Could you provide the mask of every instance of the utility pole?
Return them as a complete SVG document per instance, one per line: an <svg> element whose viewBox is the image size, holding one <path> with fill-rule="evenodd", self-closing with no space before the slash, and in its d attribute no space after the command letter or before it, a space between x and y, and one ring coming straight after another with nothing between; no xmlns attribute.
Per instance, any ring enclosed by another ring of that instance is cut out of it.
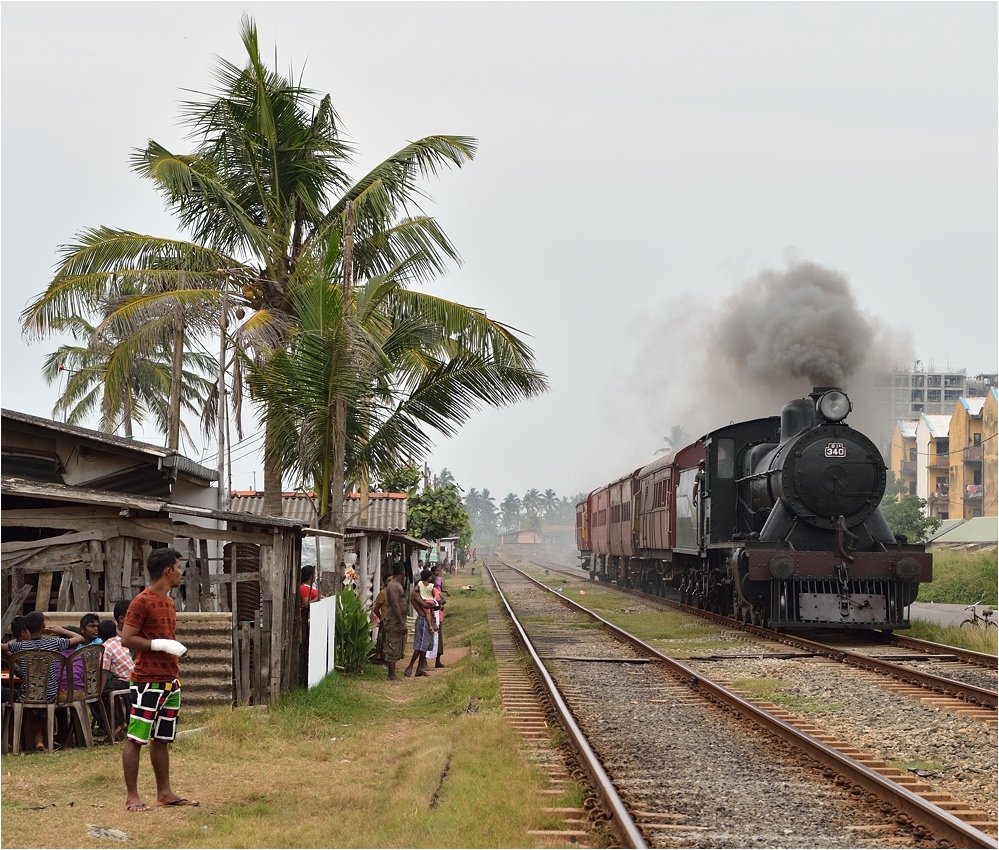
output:
<svg viewBox="0 0 999 850"><path fill-rule="evenodd" d="M228 488L225 477L226 425L226 390L225 375L226 371L227 315L228 304L227 289L228 281L223 280L222 307L220 319L220 343L217 414L218 422L218 510L223 511L228 509Z"/></svg>

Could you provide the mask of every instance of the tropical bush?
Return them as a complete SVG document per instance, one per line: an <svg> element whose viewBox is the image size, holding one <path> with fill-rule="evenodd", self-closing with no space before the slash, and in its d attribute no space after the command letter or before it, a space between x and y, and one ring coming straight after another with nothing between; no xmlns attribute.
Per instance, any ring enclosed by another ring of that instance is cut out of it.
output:
<svg viewBox="0 0 999 850"><path fill-rule="evenodd" d="M368 616L357 594L349 588L345 588L338 596L334 635L335 656L338 661L336 666L344 671L344 675L362 675L374 645L371 639Z"/></svg>

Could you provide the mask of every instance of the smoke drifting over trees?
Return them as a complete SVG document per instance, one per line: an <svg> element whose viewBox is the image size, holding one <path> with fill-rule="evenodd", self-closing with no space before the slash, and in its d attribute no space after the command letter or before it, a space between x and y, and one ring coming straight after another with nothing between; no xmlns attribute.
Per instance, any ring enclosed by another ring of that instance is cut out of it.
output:
<svg viewBox="0 0 999 850"><path fill-rule="evenodd" d="M891 369L895 363L911 362L911 339L861 311L845 274L811 262L791 259L784 270L768 269L748 280L719 304L704 303L703 297L685 294L635 328L636 340L644 340L632 377L626 384L639 394L633 403L647 421L649 453L670 425L682 425L693 438L725 423L778 414L785 402L808 394L815 386L837 386L849 390L856 409L850 422L860 429L872 423L875 407L866 374Z"/></svg>

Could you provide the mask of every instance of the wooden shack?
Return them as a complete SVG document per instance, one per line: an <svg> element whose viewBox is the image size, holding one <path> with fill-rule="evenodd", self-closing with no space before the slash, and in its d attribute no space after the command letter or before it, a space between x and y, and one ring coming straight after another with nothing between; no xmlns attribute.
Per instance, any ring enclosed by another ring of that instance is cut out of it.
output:
<svg viewBox="0 0 999 850"><path fill-rule="evenodd" d="M4 409L0 439L3 457L0 508L3 541L0 547L0 606L3 631L17 614L33 610L68 613L108 612L119 599L132 599L149 581L143 564L151 548L169 545L179 550L186 559L184 584L174 592L178 612L195 632L199 615L217 629L219 614L226 616L231 637L231 702L272 704L298 680L298 656L294 649L300 629L297 593L302 521L290 518L258 516L217 509L217 474L169 450ZM217 702L217 680L213 686L209 702ZM197 687L189 695L197 703ZM196 656L185 664L198 664Z"/></svg>

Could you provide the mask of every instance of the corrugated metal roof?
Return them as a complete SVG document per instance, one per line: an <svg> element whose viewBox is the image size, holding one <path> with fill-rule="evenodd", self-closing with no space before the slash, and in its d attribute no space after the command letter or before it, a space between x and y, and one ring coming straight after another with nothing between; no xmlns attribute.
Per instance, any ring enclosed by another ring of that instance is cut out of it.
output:
<svg viewBox="0 0 999 850"><path fill-rule="evenodd" d="M999 544L999 519L995 517L976 517L962 522L958 525L932 538L931 542L935 544Z"/></svg>
<svg viewBox="0 0 999 850"><path fill-rule="evenodd" d="M918 424L918 420L907 420L897 420L897 425L900 432L904 438L915 438L916 434L916 428Z"/></svg>
<svg viewBox="0 0 999 850"><path fill-rule="evenodd" d="M146 455L166 460L174 457L163 466L174 466L180 471L204 481L218 481L218 472L203 466L182 455L176 450L150 444L123 437L68 424L8 409L1 409L0 414L3 419L41 429L73 436L118 449L129 453Z"/></svg>
<svg viewBox="0 0 999 850"><path fill-rule="evenodd" d="M976 416L980 415L985 401L985 397L974 397L970 398L960 397L959 400L971 416Z"/></svg>
<svg viewBox="0 0 999 850"><path fill-rule="evenodd" d="M369 497L368 515L366 523L360 521L360 494L352 494L344 499L343 508L345 526L350 529L373 529L385 531L406 531L406 508L408 500L406 494L382 493L371 493ZM318 519L315 494L298 492L282 494L282 515L306 522L306 526L314 526ZM263 513L264 495L260 493L237 491L230 495L230 510L258 515Z"/></svg>
<svg viewBox="0 0 999 850"><path fill-rule="evenodd" d="M1 477L0 488L4 494L17 495L42 499L127 508L165 514L201 517L227 521L243 522L258 525L275 525L283 527L294 527L302 524L285 517L264 517L261 498L260 510L247 517L247 512L220 511L204 507L174 503L166 500L123 493L70 486L56 483L32 481L10 477Z"/></svg>
<svg viewBox="0 0 999 850"><path fill-rule="evenodd" d="M948 436L951 417L944 415L937 415L923 414L922 418L932 435L937 438L942 438Z"/></svg>

